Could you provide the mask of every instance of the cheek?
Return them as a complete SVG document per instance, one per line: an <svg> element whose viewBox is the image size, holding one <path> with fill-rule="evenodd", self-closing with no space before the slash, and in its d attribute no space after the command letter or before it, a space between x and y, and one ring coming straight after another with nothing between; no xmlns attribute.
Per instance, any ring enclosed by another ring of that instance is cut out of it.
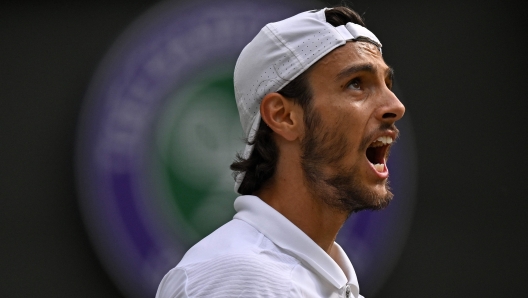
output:
<svg viewBox="0 0 528 298"><path fill-rule="evenodd" d="M362 140L366 123L364 107L360 102L352 102L344 99L342 100L335 100L328 102L328 104L317 107L320 116L323 123L325 123L326 129L328 129L330 134L339 134L341 139L346 139L348 146L357 147Z"/></svg>
<svg viewBox="0 0 528 298"><path fill-rule="evenodd" d="M358 155L363 155L366 132L367 119L360 113L359 114L357 109L350 109L347 111L342 113L339 117L339 122L338 127L344 138L346 138L349 147L348 151L351 159L357 159Z"/></svg>
<svg viewBox="0 0 528 298"><path fill-rule="evenodd" d="M361 136L365 121L362 112L361 114L361 109L357 103L347 103L339 106L338 112L334 114L334 118L339 127L346 129L347 133L352 136Z"/></svg>
<svg viewBox="0 0 528 298"><path fill-rule="evenodd" d="M340 135L340 139L347 142L348 152L352 151L356 152L360 144L363 137L363 129L361 123L358 118L355 114L348 113L343 109L342 112L334 115L334 119L333 117L332 120L334 124L333 128L335 132Z"/></svg>

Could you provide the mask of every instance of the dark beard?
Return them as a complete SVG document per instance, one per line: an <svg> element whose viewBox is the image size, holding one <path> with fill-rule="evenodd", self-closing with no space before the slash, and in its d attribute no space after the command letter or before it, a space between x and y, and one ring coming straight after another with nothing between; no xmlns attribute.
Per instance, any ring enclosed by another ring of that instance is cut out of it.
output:
<svg viewBox="0 0 528 298"><path fill-rule="evenodd" d="M353 169L346 171L342 170L335 175L323 180L323 184L327 187L320 187L324 192L324 194L320 192L320 195L325 195L323 199L328 205L348 213L357 212L363 210L378 210L387 207L393 197L393 194L390 190L388 179L384 182L387 193L384 195L379 195L362 186L360 182L357 181L355 173L358 169ZM330 191L326 191L326 189L330 189Z"/></svg>
<svg viewBox="0 0 528 298"><path fill-rule="evenodd" d="M342 167L342 158L347 155L350 145L345 136L334 131L324 126L319 113L308 107L304 120L305 124L305 135L302 141L302 150L301 163L305 177L308 183L307 187L313 196L321 200L330 207L349 214L363 210L378 210L387 206L393 198L387 179L379 183L384 185L387 191L385 195L379 195L365 187L358 178L360 169L358 163L349 168ZM362 141L359 147L360 153L364 153L372 137L369 133ZM392 129L397 130L393 125L383 125L380 130ZM323 173L325 168L330 168L335 170L334 174ZM338 124L342 120L338 118ZM373 134L380 131L376 130Z"/></svg>

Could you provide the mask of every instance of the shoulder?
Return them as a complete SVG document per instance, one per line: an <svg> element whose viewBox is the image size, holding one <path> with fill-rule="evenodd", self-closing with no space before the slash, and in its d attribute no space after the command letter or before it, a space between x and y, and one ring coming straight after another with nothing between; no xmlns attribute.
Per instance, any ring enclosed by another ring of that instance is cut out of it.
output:
<svg viewBox="0 0 528 298"><path fill-rule="evenodd" d="M205 262L193 264L184 268L187 279L186 287L190 297L205 297L214 294L215 297L286 297L292 290L292 284L291 275L293 268L298 264L294 262L285 262L272 254L267 252L259 254L249 253L236 253L223 255Z"/></svg>
<svg viewBox="0 0 528 298"><path fill-rule="evenodd" d="M186 292L187 278L186 272L181 268L174 268L168 272L161 281L156 294L156 298L184 298L189 297Z"/></svg>
<svg viewBox="0 0 528 298"><path fill-rule="evenodd" d="M178 266L170 271L163 279L158 290L158 298L193 297L297 297L292 280L293 269L299 264L298 260L280 251L272 242L246 223L239 221L232 221L201 241L189 250Z"/></svg>
<svg viewBox="0 0 528 298"><path fill-rule="evenodd" d="M262 236L255 228L243 221L239 220L231 220L231 221L222 226L206 237L201 240L188 250L179 264L178 267L185 267L197 263L202 263L228 254L247 253L255 250Z"/></svg>

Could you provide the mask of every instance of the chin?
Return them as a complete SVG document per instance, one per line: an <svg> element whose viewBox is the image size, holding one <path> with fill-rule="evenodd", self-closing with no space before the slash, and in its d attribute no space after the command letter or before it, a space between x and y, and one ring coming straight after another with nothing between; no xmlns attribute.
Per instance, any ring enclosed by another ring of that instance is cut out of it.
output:
<svg viewBox="0 0 528 298"><path fill-rule="evenodd" d="M347 195L341 199L349 202L349 211L353 212L357 212L363 210L380 210L386 208L392 200L394 196L389 187L386 182L381 185L377 185L372 189L357 187L352 191L348 190Z"/></svg>
<svg viewBox="0 0 528 298"><path fill-rule="evenodd" d="M378 210L383 209L388 206L391 201L392 201L393 197L394 196L392 192L388 191L386 191L384 195L379 196L377 201L373 204L371 209L374 210Z"/></svg>

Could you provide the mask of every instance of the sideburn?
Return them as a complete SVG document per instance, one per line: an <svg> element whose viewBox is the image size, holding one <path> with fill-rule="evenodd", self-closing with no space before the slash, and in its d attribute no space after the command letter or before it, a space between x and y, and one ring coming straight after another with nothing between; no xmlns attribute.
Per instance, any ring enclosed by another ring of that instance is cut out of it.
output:
<svg viewBox="0 0 528 298"><path fill-rule="evenodd" d="M306 108L304 119L305 133L301 145L302 150L301 165L308 181L314 184L326 178L320 170L326 166L338 167L349 146L348 140L342 135L336 133L324 126L322 118L319 112L315 111L311 105Z"/></svg>

